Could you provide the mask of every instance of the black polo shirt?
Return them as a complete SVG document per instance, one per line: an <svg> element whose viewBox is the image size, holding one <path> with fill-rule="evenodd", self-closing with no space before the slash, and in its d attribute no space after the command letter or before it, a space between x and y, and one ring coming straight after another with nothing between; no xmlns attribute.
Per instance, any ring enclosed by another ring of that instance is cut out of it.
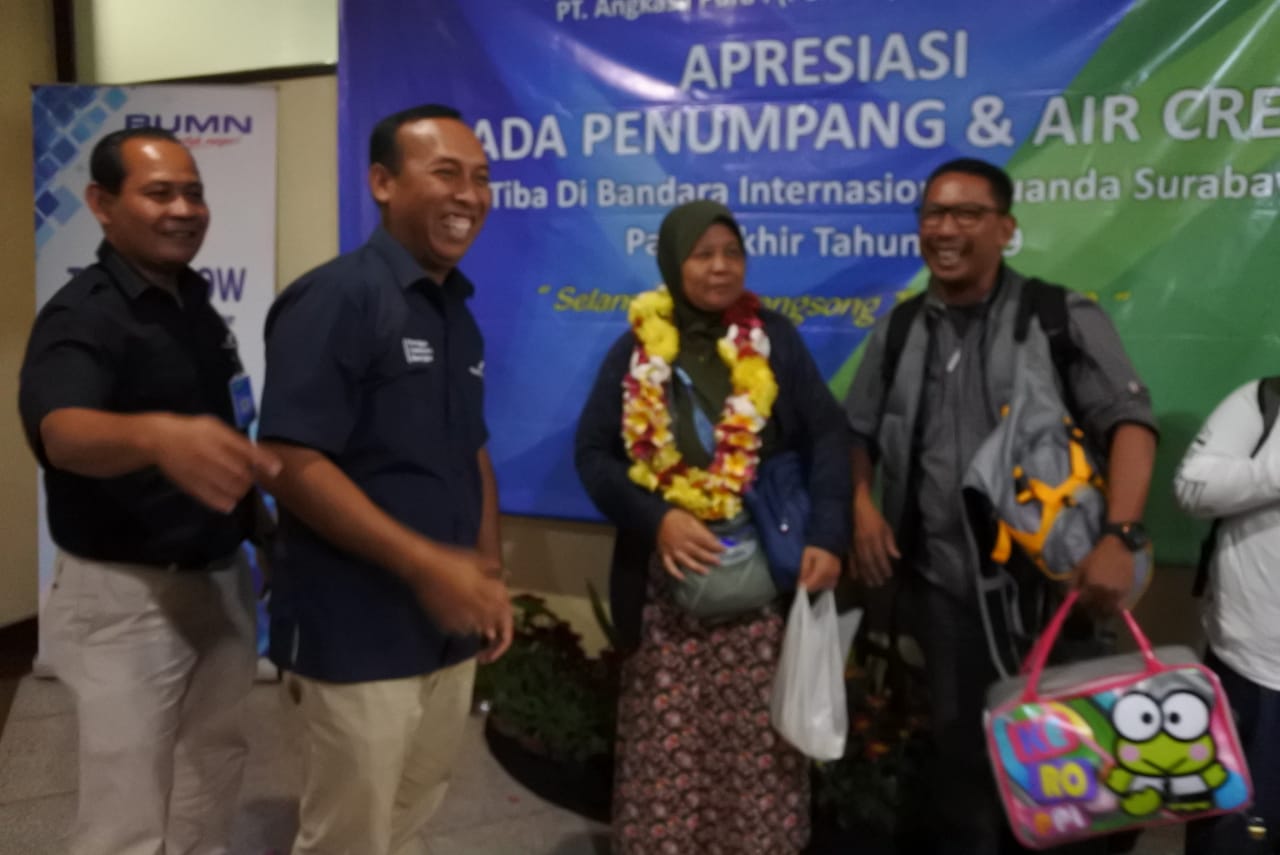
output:
<svg viewBox="0 0 1280 855"><path fill-rule="evenodd" d="M50 535L62 549L88 559L198 568L227 557L248 534L251 515L245 501L230 516L208 509L178 489L154 466L115 478L86 478L51 466L41 442L40 423L49 413L62 408L86 408L123 414L166 412L188 415L210 414L234 425L229 380L242 369L235 340L208 298L208 282L188 267L179 277L178 290L181 300L144 280L106 241L98 249L98 262L84 269L50 299L36 318L20 375L19 405L27 440L44 469Z"/></svg>
<svg viewBox="0 0 1280 855"><path fill-rule="evenodd" d="M266 374L259 437L321 450L377 505L401 523L433 541L475 548L481 519L482 493L477 457L487 438L483 415L483 338L465 302L474 288L457 270L441 285L429 279L410 253L380 228L365 245L303 276L277 297L266 323ZM308 677L337 683L389 679L428 673L475 654L477 641L446 636L422 611L409 588L393 573L336 548L283 508L273 570L271 656L277 664Z"/></svg>

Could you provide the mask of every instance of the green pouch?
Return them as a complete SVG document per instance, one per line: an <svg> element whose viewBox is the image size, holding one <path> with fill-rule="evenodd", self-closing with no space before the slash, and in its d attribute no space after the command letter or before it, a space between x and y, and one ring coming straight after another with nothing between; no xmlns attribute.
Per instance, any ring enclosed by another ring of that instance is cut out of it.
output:
<svg viewBox="0 0 1280 855"><path fill-rule="evenodd" d="M711 622L728 620L767 605L778 596L765 554L749 515L743 513L730 520L712 523L707 526L726 548L720 557L720 563L705 575L681 568L685 578L683 582L671 578L673 598L679 606L700 619Z"/></svg>

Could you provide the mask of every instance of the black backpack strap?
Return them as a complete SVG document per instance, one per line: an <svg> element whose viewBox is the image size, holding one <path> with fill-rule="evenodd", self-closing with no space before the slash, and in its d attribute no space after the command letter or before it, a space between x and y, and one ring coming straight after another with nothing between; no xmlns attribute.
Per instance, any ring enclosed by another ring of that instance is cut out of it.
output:
<svg viewBox="0 0 1280 855"><path fill-rule="evenodd" d="M924 303L925 291L920 293L898 304L891 310L881 365L881 395L878 408L877 426L882 422L903 350L911 328L914 321Z"/></svg>
<svg viewBox="0 0 1280 855"><path fill-rule="evenodd" d="M1266 441L1275 425L1277 418L1280 413L1280 375L1260 379L1256 394L1258 407L1262 415L1262 432L1250 455L1255 456ZM1223 518L1215 518L1207 534L1202 542L1191 593L1195 597L1201 597L1207 585L1211 560L1216 550L1219 531Z"/></svg>
<svg viewBox="0 0 1280 855"><path fill-rule="evenodd" d="M1017 343L1025 342L1031 315L1038 317L1041 327L1049 342L1052 361L1064 388L1069 392L1067 381L1067 368L1080 357L1080 350L1071 338L1067 303L1068 291L1065 287L1048 283L1036 277L1025 281L1015 320L1014 337Z"/></svg>
<svg viewBox="0 0 1280 855"><path fill-rule="evenodd" d="M886 397L895 379L897 369L912 323L923 305L926 292L923 291L897 305L891 310L881 366L881 376L883 393Z"/></svg>
<svg viewBox="0 0 1280 855"><path fill-rule="evenodd" d="M1263 424L1261 436L1252 452L1251 457L1256 455L1269 436L1275 424L1280 413L1280 375L1260 379L1257 394L1258 403L1263 419Z"/></svg>
<svg viewBox="0 0 1280 855"><path fill-rule="evenodd" d="M1041 328L1048 340L1051 358L1068 412L1075 418L1078 411L1069 378L1069 368L1081 357L1081 351L1071 337L1068 307L1068 289L1063 286L1046 282L1038 278L1031 278L1024 282L1023 289L1015 318L1014 341L1019 344L1025 341L1031 317L1035 315L1039 320Z"/></svg>
<svg viewBox="0 0 1280 855"><path fill-rule="evenodd" d="M1222 518L1215 518L1212 522L1209 530L1204 539L1202 540L1191 591L1193 597L1199 598L1203 596L1209 577L1209 568L1212 557L1216 549L1217 541Z"/></svg>

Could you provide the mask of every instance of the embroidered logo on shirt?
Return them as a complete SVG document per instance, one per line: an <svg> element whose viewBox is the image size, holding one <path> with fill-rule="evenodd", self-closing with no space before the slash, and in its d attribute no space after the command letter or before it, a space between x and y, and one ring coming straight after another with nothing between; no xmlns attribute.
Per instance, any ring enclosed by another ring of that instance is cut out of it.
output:
<svg viewBox="0 0 1280 855"><path fill-rule="evenodd" d="M481 360L475 365L468 368L469 373L476 377L483 379L484 375L485 361Z"/></svg>
<svg viewBox="0 0 1280 855"><path fill-rule="evenodd" d="M407 364L428 364L434 362L434 351L430 344L425 340L404 338L402 342L405 357Z"/></svg>

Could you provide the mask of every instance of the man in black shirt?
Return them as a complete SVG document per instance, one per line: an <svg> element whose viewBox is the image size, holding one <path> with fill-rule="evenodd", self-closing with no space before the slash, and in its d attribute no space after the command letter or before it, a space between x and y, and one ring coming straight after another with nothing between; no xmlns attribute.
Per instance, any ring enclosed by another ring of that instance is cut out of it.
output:
<svg viewBox="0 0 1280 855"><path fill-rule="evenodd" d="M79 719L79 812L69 843L71 853L225 853L246 750L240 711L256 670L251 585L240 545L264 518L253 485L257 476L278 473L280 460L256 447L242 432L253 419L252 397L230 331L209 302L207 283L188 266L202 244L210 219L199 174L189 151L168 131L145 128L112 132L92 152L86 201L104 230L97 262L79 273L48 302L36 319L21 373L19 403L27 439L44 470L51 535L59 548L52 590L43 614L50 663L74 695Z"/></svg>
<svg viewBox="0 0 1280 855"><path fill-rule="evenodd" d="M366 244L304 275L278 296L266 322L266 372L260 437L286 463L283 476L268 482L283 511L274 562L270 655L286 671L289 705L307 761L293 855L401 855L422 850L421 831L444 797L469 716L476 662L497 658L511 641L512 613L503 573L497 490L484 418L484 340L467 304L474 287L457 266L475 239L490 208L489 168L484 148L453 108L425 104L387 117L371 133L369 185L383 219Z"/></svg>

